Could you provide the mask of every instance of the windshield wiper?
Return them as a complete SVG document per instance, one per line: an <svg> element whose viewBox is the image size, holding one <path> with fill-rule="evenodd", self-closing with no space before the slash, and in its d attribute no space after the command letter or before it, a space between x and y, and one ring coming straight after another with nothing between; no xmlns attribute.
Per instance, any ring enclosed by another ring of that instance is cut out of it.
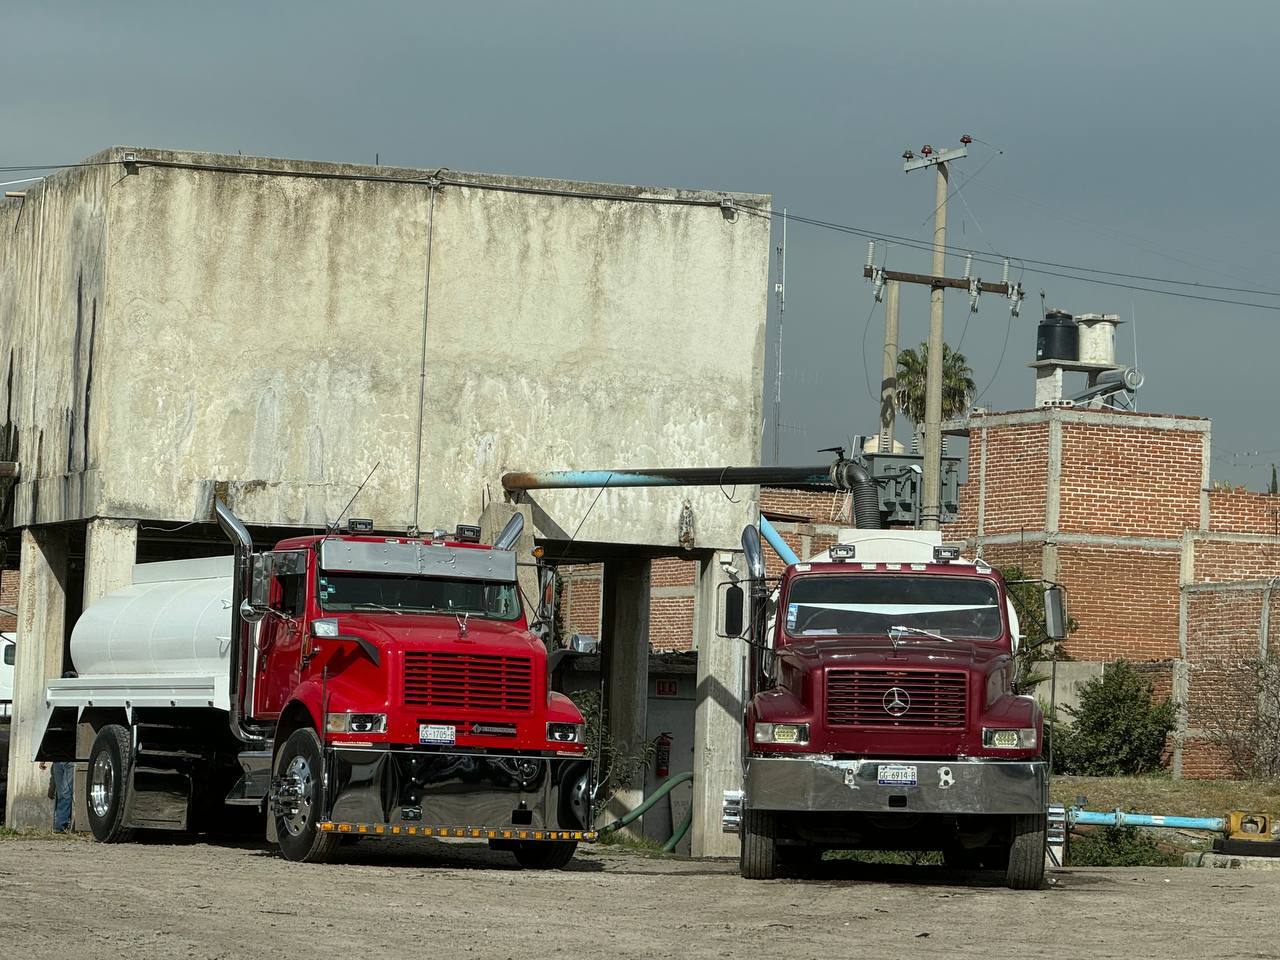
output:
<svg viewBox="0 0 1280 960"><path fill-rule="evenodd" d="M896 648L899 641L903 639L903 634L908 634L925 637L954 644L954 640L939 633L919 628L903 625L890 626L887 632L889 637Z"/></svg>
<svg viewBox="0 0 1280 960"><path fill-rule="evenodd" d="M383 604L370 601L365 601L352 604L352 608L373 608L388 611L400 616L404 615L403 611Z"/></svg>

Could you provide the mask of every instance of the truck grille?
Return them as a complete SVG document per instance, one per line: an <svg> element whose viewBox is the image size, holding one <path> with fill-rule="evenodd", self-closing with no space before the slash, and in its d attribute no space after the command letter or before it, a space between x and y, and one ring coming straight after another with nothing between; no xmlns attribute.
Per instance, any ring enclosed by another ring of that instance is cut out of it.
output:
<svg viewBox="0 0 1280 960"><path fill-rule="evenodd" d="M405 656L404 704L408 705L444 709L526 712L530 710L534 693L532 662L527 658L513 656L409 651Z"/></svg>
<svg viewBox="0 0 1280 960"><path fill-rule="evenodd" d="M852 669L832 669L827 674L826 722L830 725L963 728L966 724L967 674L958 672L862 670Z"/></svg>

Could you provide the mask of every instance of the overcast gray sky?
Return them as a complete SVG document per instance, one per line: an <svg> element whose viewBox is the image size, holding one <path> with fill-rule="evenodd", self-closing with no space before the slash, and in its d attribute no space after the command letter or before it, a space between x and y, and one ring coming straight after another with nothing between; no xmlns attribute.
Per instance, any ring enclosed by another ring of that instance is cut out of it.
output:
<svg viewBox="0 0 1280 960"><path fill-rule="evenodd" d="M930 173L901 173L902 149L954 145L965 132L1004 151L977 142L956 168L949 243L1040 260L1185 281L1278 291L1280 195L1269 165L1279 148L1273 58L1280 31L1280 3L1170 0L836 3L681 2L257 3L2 3L0 165L73 161L114 143L326 159L407 165L771 193L778 209L927 242L934 196ZM1273 402L1280 312L1175 298L1044 275L1026 267L1027 309L1011 324L1006 304L989 295L966 327L967 297L948 296L947 340L967 355L990 408L1029 407L1040 288L1052 307L1137 317L1139 362L1147 377L1139 408L1213 417L1214 476L1263 489L1280 454ZM794 223L789 233L782 460L812 463L815 450L876 429L861 346L874 384L882 317L860 275L866 240ZM903 344L925 337L929 294L921 287L903 292ZM887 250L890 267L927 272L929 254L899 246ZM1186 291L1280 307L1280 297L1207 290ZM773 300L765 409L771 410ZM1132 359L1132 327L1120 336L1120 359Z"/></svg>

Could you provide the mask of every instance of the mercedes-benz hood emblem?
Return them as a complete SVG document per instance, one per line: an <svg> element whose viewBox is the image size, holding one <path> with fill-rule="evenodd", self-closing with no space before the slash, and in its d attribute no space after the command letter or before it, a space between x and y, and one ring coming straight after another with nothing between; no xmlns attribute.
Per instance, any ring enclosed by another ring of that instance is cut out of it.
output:
<svg viewBox="0 0 1280 960"><path fill-rule="evenodd" d="M891 716L900 717L909 711L911 702L909 694L901 687L894 686L885 693L882 702L884 710Z"/></svg>

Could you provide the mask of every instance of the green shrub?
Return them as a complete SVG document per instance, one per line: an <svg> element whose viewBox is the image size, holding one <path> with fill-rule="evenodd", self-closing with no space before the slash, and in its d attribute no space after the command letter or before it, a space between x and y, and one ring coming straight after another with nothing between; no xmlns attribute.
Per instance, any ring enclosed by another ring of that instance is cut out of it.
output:
<svg viewBox="0 0 1280 960"><path fill-rule="evenodd" d="M998 569L1005 581L1008 594L1018 614L1022 642L1015 656L1015 674L1012 685L1014 695L1034 694L1038 687L1050 678L1050 673L1039 666L1043 661L1072 659L1062 650L1060 643L1050 640L1046 635L1044 617L1044 582L1038 579L1028 579L1020 566L1006 565ZM1079 624L1069 617L1067 623L1068 632L1074 632Z"/></svg>
<svg viewBox="0 0 1280 960"><path fill-rule="evenodd" d="M1109 826L1086 833L1072 835L1069 848L1069 864L1073 866L1183 866L1183 859L1179 854L1162 849L1154 838L1132 826Z"/></svg>
<svg viewBox="0 0 1280 960"><path fill-rule="evenodd" d="M1102 675L1086 682L1080 689L1080 706L1062 708L1074 721L1070 727L1060 726L1055 730L1054 764L1057 773L1083 776L1110 776L1143 774L1160 769L1167 737L1176 721L1175 707L1170 698L1154 703L1151 683L1126 661L1120 660L1106 666Z"/></svg>

